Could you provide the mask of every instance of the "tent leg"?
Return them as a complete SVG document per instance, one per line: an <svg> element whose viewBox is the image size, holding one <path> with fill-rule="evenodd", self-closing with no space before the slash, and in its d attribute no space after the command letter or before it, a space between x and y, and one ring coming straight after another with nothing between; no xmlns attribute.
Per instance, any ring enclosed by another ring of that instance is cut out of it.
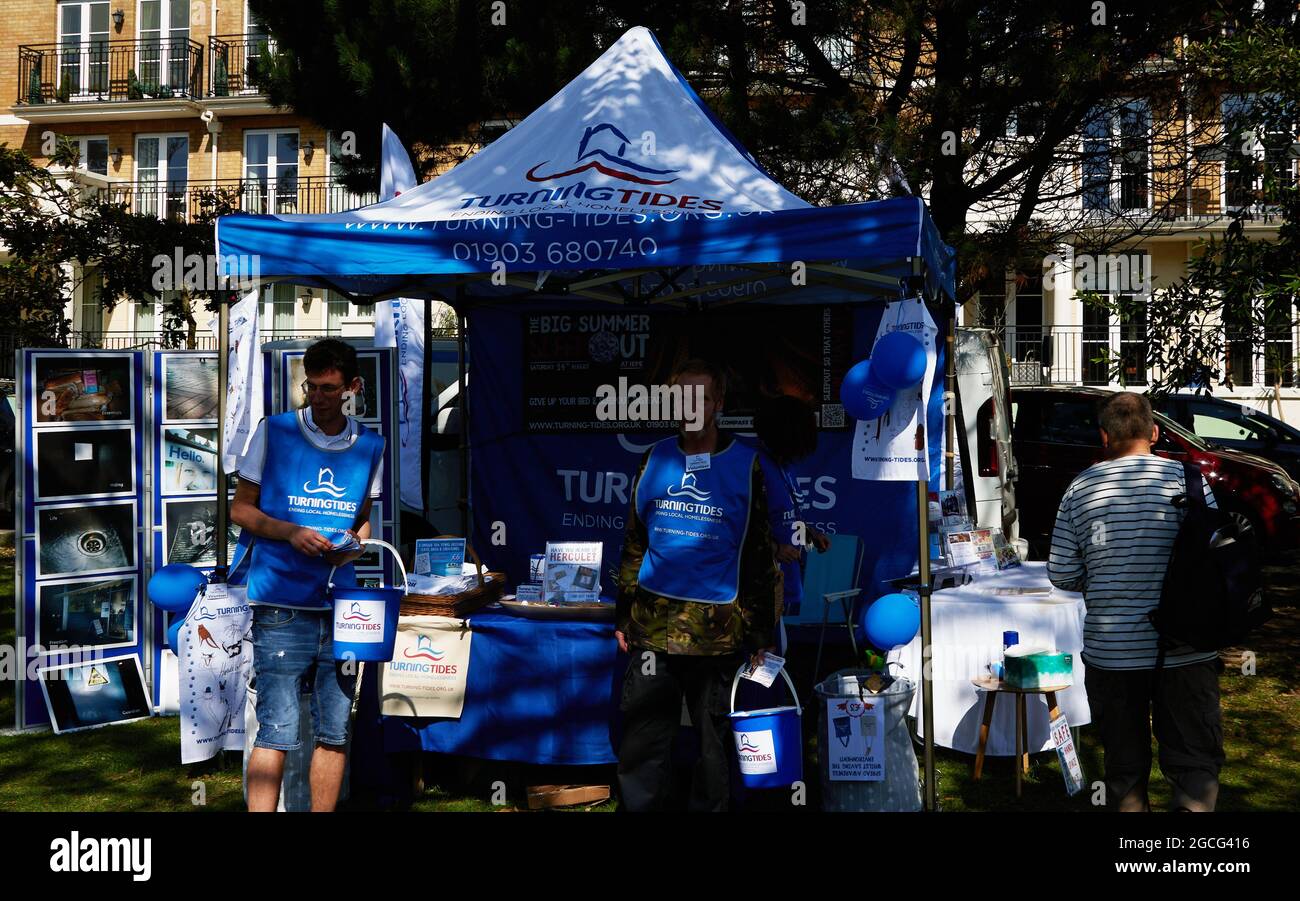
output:
<svg viewBox="0 0 1300 901"><path fill-rule="evenodd" d="M218 389L216 475L217 498L216 509L216 566L213 573L214 581L226 582L226 564L228 557L227 537L229 514L229 497L226 488L226 477L224 457L227 405L229 386L229 301L218 302Z"/></svg>
<svg viewBox="0 0 1300 901"><path fill-rule="evenodd" d="M462 536L469 540L469 462L468 439L469 421L466 377L467 367L466 331L467 318L463 311L463 295L464 291L462 283L458 280L456 286L456 301L454 308L457 316L458 346L458 407L460 466L461 483L459 501Z"/></svg>
<svg viewBox="0 0 1300 901"><path fill-rule="evenodd" d="M423 361L424 377L422 381L421 414L421 432L419 436L421 485L422 489L421 506L421 516L427 523L429 514L430 468L431 452L428 437L437 427L437 411L430 410L433 393L430 375L433 337L433 316L434 302L431 296L425 299L423 349Z"/></svg>
<svg viewBox="0 0 1300 901"><path fill-rule="evenodd" d="M931 582L928 525L928 480L917 479L917 492L919 536L919 554L918 559L921 618L922 714L924 750L924 781L925 785L924 810L932 812L937 809L934 752L934 727L931 656L932 650L931 615Z"/></svg>

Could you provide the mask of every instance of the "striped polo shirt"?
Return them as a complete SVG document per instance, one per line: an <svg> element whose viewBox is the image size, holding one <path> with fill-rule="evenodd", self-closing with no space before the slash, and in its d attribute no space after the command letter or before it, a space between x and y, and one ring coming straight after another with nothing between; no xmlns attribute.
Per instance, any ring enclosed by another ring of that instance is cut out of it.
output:
<svg viewBox="0 0 1300 901"><path fill-rule="evenodd" d="M1157 662L1158 636L1147 615L1159 605L1163 581L1184 510L1171 504L1174 498L1187 492L1182 463L1149 454L1123 456L1095 464L1076 477L1064 494L1058 510L1047 569L1051 583L1065 590L1083 591L1086 607L1083 659L1089 666L1110 670L1153 669ZM1166 653L1165 666L1172 667L1214 659L1217 653L1174 647ZM1207 505L1216 506L1207 481L1203 479Z"/></svg>

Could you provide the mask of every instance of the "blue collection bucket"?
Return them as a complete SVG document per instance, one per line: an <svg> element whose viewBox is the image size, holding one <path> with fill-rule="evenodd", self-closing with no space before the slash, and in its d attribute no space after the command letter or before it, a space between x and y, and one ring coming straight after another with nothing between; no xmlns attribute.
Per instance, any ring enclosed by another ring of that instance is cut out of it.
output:
<svg viewBox="0 0 1300 901"><path fill-rule="evenodd" d="M780 671L789 688L794 705L750 711L736 711L735 706L737 688L747 665L742 665L733 679L729 716L734 737L742 782L749 789L788 788L803 778L801 710L794 685L783 667Z"/></svg>
<svg viewBox="0 0 1300 901"><path fill-rule="evenodd" d="M402 575L402 588L384 587L375 588L334 586L333 581L334 569L330 572L329 586L334 608L333 650L335 659L368 662L389 662L393 658L401 601L407 590L407 576L399 554L392 546L380 540L368 539L361 541L362 546L377 546L387 549L393 556Z"/></svg>

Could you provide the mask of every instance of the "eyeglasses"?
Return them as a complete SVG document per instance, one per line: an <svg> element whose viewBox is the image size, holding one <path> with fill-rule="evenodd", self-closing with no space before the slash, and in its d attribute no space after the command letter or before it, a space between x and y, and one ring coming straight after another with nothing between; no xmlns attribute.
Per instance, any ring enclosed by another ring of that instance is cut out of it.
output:
<svg viewBox="0 0 1300 901"><path fill-rule="evenodd" d="M330 385L317 385L308 380L304 380L301 384L301 390L305 396L317 391L328 396L336 395L343 391L346 386L342 384Z"/></svg>

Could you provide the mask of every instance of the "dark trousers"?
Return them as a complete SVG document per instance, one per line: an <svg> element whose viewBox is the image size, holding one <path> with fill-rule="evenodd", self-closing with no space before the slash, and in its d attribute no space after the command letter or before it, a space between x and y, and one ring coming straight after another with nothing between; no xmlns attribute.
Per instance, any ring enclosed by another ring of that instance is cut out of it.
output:
<svg viewBox="0 0 1300 901"><path fill-rule="evenodd" d="M700 731L700 754L693 768L688 809L695 811L726 811L729 803L730 730L728 718L730 685L741 659L739 655L705 656L672 655L633 647L624 681L620 707L623 714L623 734L619 750L619 789L623 808L632 812L666 810L669 806L673 788L672 746L682 721L683 699L692 724Z"/></svg>
<svg viewBox="0 0 1300 901"><path fill-rule="evenodd" d="M1218 775L1224 761L1217 660L1157 670L1115 671L1086 666L1085 683L1092 719L1103 744L1107 807L1121 811L1148 811L1147 789L1151 763L1151 735L1154 727L1160 770L1173 786L1173 808L1205 812L1214 810L1218 792Z"/></svg>

